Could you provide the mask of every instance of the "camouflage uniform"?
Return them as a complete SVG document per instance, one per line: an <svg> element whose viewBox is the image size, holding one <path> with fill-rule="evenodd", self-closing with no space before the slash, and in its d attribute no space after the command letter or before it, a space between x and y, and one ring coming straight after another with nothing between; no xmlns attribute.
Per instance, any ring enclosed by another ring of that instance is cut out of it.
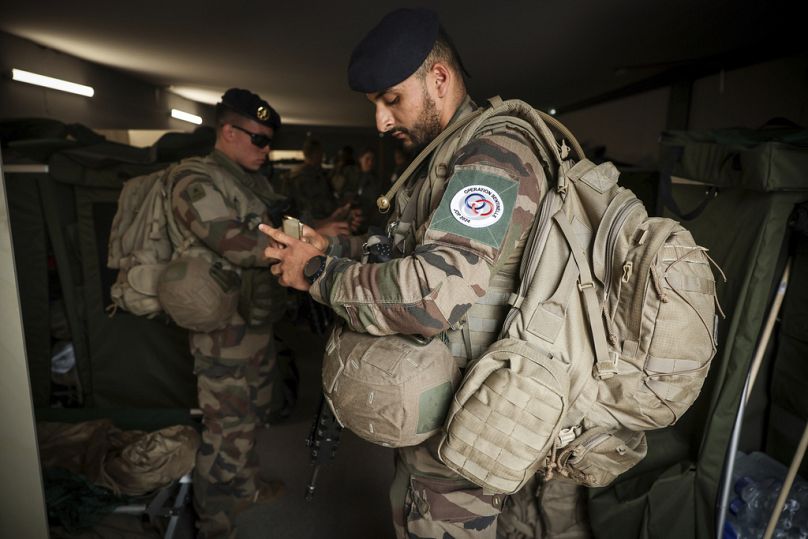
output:
<svg viewBox="0 0 808 539"><path fill-rule="evenodd" d="M198 452L194 478L194 500L199 516L200 537L234 537L233 520L239 509L246 507L256 494L257 455L254 449L256 427L267 412L271 396L271 387L268 375L274 364L271 323L258 324L245 321L241 305L223 328L208 333L190 332L191 351L195 360L194 371L197 376L199 404L203 412L202 444ZM175 227L172 241L178 255L200 256L240 275L243 283L259 272L267 274L268 261L262 256L268 239L256 229L259 222L267 221L267 205L277 198L265 178L258 173L248 173L222 153L216 151L201 160L209 175L200 174L197 167L184 169L181 163L172 175L173 186L171 204Z"/></svg>
<svg viewBox="0 0 808 539"><path fill-rule="evenodd" d="M407 237L395 245L396 259L383 264L361 264L338 256L355 256L359 242L346 239L332 245L323 275L313 284L310 293L316 300L331 306L354 330L381 336L399 333L439 337L450 343L472 306L484 297L492 278L516 277L523 247L546 187L543 164L533 148L517 130L480 135L455 152L444 180L429 167L422 167L398 194L391 223L413 212L405 210L407 200L418 205ZM495 538L497 517L502 507L503 496L489 493L450 471L437 458L437 436L420 445L396 450L396 473L390 493L395 528L398 538ZM452 204L462 190L473 185L484 185L493 189L502 201L501 219L491 226L476 228L462 225L451 216ZM453 117L452 123L477 108L467 97ZM478 354L457 352L452 348L456 360L462 368ZM506 313L503 308L501 318L493 324L490 340L494 341Z"/></svg>
<svg viewBox="0 0 808 539"><path fill-rule="evenodd" d="M295 201L301 220L310 225L316 220L324 219L330 216L336 209L338 205L338 201L332 192L328 177L322 167L305 164L291 173L286 181L286 195Z"/></svg>

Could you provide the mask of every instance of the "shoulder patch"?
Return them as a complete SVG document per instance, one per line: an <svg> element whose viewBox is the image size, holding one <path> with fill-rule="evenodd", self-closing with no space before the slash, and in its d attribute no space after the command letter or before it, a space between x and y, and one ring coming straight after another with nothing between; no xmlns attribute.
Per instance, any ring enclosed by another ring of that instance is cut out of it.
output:
<svg viewBox="0 0 808 539"><path fill-rule="evenodd" d="M457 167L444 193L443 197L430 225L430 230L452 234L477 241L498 249L507 233L518 191L518 182L506 177L475 168Z"/></svg>
<svg viewBox="0 0 808 539"><path fill-rule="evenodd" d="M197 184L191 184L186 188L185 192L188 197L189 201L193 203L199 201L205 197L205 190L201 185Z"/></svg>
<svg viewBox="0 0 808 539"><path fill-rule="evenodd" d="M231 211L221 193L214 188L213 186L201 181L193 181L183 189L183 193L190 205L197 213L202 221L206 222L230 217Z"/></svg>

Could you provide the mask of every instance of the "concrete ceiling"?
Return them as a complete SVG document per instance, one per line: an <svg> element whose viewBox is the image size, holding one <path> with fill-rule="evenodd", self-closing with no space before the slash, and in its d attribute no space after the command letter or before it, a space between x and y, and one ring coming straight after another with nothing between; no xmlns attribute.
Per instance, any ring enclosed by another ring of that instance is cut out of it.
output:
<svg viewBox="0 0 808 539"><path fill-rule="evenodd" d="M232 86L248 87L265 97L291 123L330 125L373 125L372 110L363 97L348 90L346 80L347 60L354 45L386 12L403 4L387 0L344 2L312 0L297 2L142 0L118 3L107 0L37 1L7 0L0 7L0 30L89 61L124 70L158 85L206 90L215 96ZM795 51L804 0L545 0L485 2L447 0L431 3L455 42L472 77L469 82L470 94L479 99L497 94L524 99L537 107L562 109L675 69L729 67Z"/></svg>

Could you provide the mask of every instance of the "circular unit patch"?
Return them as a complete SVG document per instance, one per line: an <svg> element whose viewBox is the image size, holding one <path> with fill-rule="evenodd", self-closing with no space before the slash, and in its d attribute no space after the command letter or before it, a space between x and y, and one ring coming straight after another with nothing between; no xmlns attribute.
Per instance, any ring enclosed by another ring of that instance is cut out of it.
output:
<svg viewBox="0 0 808 539"><path fill-rule="evenodd" d="M482 185L470 185L459 190L451 200L451 212L455 219L463 224L473 228L484 228L495 224L501 217L503 213L503 201L497 192L489 187Z"/></svg>

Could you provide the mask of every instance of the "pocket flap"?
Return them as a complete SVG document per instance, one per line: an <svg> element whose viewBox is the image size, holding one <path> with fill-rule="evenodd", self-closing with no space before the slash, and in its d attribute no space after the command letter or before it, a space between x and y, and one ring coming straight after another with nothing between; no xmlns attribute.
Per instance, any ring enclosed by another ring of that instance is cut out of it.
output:
<svg viewBox="0 0 808 539"><path fill-rule="evenodd" d="M644 433L622 429L612 430L605 427L596 427L586 431L562 451L558 458L558 465L562 473L582 485L590 487L599 487L606 486L622 473L631 468L643 459L647 452L647 443Z"/></svg>

